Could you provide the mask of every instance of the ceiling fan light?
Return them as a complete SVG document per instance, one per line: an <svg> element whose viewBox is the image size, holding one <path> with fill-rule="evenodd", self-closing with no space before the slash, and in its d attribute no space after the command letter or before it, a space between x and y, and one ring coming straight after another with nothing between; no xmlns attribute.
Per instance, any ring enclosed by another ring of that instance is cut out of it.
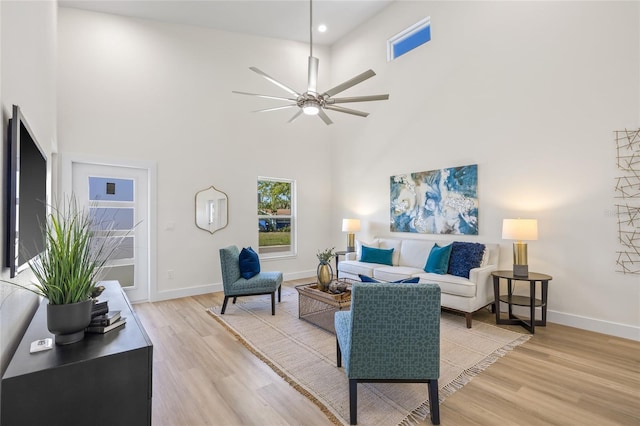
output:
<svg viewBox="0 0 640 426"><path fill-rule="evenodd" d="M308 100L310 101L305 101L302 107L303 113L306 115L317 115L319 112L319 107L318 103L312 100Z"/></svg>

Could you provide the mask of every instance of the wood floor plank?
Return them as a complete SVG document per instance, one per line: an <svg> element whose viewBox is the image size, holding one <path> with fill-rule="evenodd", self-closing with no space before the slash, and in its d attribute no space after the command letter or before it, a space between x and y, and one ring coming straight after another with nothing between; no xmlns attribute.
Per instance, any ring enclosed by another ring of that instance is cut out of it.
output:
<svg viewBox="0 0 640 426"><path fill-rule="evenodd" d="M640 425L640 342L628 340L549 323L547 327L536 327L536 334L527 342L513 350L441 403L441 425L562 425ZM211 294L153 303L135 304L134 308L154 343L153 400L153 424L157 426L183 425L188 426L213 425L299 425L320 426L332 424L319 408L285 382L206 312L206 308L222 304L223 293ZM474 315L474 320L493 324L495 317L487 310ZM309 280L288 281L284 286L293 286ZM521 333L522 328L515 326L501 326Z"/></svg>

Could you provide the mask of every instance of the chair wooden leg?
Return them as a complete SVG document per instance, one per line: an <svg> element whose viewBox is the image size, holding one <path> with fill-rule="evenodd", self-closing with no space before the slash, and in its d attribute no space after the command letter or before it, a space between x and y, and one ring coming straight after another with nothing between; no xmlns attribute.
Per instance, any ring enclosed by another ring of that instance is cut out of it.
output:
<svg viewBox="0 0 640 426"><path fill-rule="evenodd" d="M221 314L224 314L227 306L227 301L228 303L229 296L225 296L224 299L223 305L221 310Z"/></svg>
<svg viewBox="0 0 640 426"><path fill-rule="evenodd" d="M281 286L279 286L278 289L278 302L281 302Z"/></svg>
<svg viewBox="0 0 640 426"><path fill-rule="evenodd" d="M336 338L336 346L337 362L337 366L339 369L342 365L342 356L340 347L339 342L337 336Z"/></svg>
<svg viewBox="0 0 640 426"><path fill-rule="evenodd" d="M432 425L439 425L440 423L439 405L438 386L438 380L430 380L428 384L428 393L430 409L430 417Z"/></svg>
<svg viewBox="0 0 640 426"><path fill-rule="evenodd" d="M275 290L272 294L271 292L271 299L272 315L275 315L275 292L276 294Z"/></svg>
<svg viewBox="0 0 640 426"><path fill-rule="evenodd" d="M466 328L472 328L472 313L465 313L466 324Z"/></svg>
<svg viewBox="0 0 640 426"><path fill-rule="evenodd" d="M350 425L357 425L357 379L349 379L349 388L350 410Z"/></svg>

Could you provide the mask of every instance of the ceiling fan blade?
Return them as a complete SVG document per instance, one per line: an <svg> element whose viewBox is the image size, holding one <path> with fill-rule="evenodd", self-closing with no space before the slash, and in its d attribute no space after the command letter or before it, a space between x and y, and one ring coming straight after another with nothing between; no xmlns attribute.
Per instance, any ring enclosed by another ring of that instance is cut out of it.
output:
<svg viewBox="0 0 640 426"><path fill-rule="evenodd" d="M364 112L339 106L333 105L325 105L325 109L346 113L363 117L368 117L369 113Z"/></svg>
<svg viewBox="0 0 640 426"><path fill-rule="evenodd" d="M320 109L318 113L318 116L324 121L326 125L329 125L333 123L331 119L328 116L323 110L324 109Z"/></svg>
<svg viewBox="0 0 640 426"><path fill-rule="evenodd" d="M252 111L253 112L266 112L279 110L288 108L295 107L298 105L296 104L291 104L289 105L281 106L258 110Z"/></svg>
<svg viewBox="0 0 640 426"><path fill-rule="evenodd" d="M360 96L354 97L334 98L330 98L326 100L326 104L346 103L353 102L361 102L372 101L389 100L389 94L385 94L383 95L378 95Z"/></svg>
<svg viewBox="0 0 640 426"><path fill-rule="evenodd" d="M376 75L374 71L370 69L370 70L366 71L355 77L333 88L328 90L321 95L323 96L330 97L335 95L339 93Z"/></svg>
<svg viewBox="0 0 640 426"><path fill-rule="evenodd" d="M303 112L302 109L298 109L300 110L287 122L290 123L291 123L297 119L302 113Z"/></svg>
<svg viewBox="0 0 640 426"><path fill-rule="evenodd" d="M319 63L319 59L309 55L308 64L308 91L310 92L317 93L317 83Z"/></svg>
<svg viewBox="0 0 640 426"><path fill-rule="evenodd" d="M236 91L232 91L232 93L246 95L259 97L269 99L281 100L290 101L296 101L296 99L290 98L279 97L275 96L258 94L245 92Z"/></svg>
<svg viewBox="0 0 640 426"><path fill-rule="evenodd" d="M276 80L262 71L255 67L250 67L250 71L251 70L262 76L269 81L274 84L280 87L286 91L294 95L299 96L300 96L300 94L294 90L282 83Z"/></svg>

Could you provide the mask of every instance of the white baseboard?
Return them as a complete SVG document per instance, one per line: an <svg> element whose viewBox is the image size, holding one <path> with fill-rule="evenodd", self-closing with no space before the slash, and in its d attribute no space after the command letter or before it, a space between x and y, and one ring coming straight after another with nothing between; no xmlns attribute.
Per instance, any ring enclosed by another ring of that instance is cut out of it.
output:
<svg viewBox="0 0 640 426"><path fill-rule="evenodd" d="M555 311L547 310L547 318L549 322L605 334L633 340L640 341L640 327L607 321Z"/></svg>
<svg viewBox="0 0 640 426"><path fill-rule="evenodd" d="M222 283L216 283L212 284L207 284L172 290L159 291L153 299L152 302L200 295L215 292L219 292L223 291L223 287ZM306 271L282 274L285 281L308 278L315 277L317 271Z"/></svg>

